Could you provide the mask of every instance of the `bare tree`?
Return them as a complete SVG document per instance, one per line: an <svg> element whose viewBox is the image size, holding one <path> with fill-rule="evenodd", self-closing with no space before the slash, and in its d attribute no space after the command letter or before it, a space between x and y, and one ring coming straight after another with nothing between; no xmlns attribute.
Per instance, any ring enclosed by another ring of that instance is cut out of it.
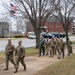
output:
<svg viewBox="0 0 75 75"><path fill-rule="evenodd" d="M40 34L45 23L47 19L53 12L56 6L57 6L58 0L16 0L19 10L21 11L24 17L28 19L31 23L34 29L34 31L36 35L36 45L40 37Z"/></svg>
<svg viewBox="0 0 75 75"><path fill-rule="evenodd" d="M7 22L0 22L0 34L4 34L2 35L7 34L9 33L9 23Z"/></svg>
<svg viewBox="0 0 75 75"><path fill-rule="evenodd" d="M56 9L55 13L53 14L61 23L63 27L66 34L66 41L67 45L69 43L67 42L69 37L68 36L68 30L71 23L71 21L72 23L74 19L74 15L75 5L75 0L59 0L59 3L57 8Z"/></svg>
<svg viewBox="0 0 75 75"><path fill-rule="evenodd" d="M26 23L26 32L33 31L34 31L34 29L29 21L27 22Z"/></svg>

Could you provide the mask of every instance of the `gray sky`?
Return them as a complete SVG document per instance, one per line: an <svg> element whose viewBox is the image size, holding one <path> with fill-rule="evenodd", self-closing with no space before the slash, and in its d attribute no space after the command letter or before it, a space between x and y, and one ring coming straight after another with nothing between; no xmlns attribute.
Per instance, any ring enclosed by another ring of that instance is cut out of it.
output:
<svg viewBox="0 0 75 75"><path fill-rule="evenodd" d="M10 16L9 13L5 12L7 11L6 8L4 8L3 4L2 6L2 1L6 3L8 6L9 7L10 6L10 2L14 1L12 0L0 0L0 19L4 19L5 22L6 18L8 18L10 22L10 23L12 26L12 30L16 30L16 24L15 19Z"/></svg>

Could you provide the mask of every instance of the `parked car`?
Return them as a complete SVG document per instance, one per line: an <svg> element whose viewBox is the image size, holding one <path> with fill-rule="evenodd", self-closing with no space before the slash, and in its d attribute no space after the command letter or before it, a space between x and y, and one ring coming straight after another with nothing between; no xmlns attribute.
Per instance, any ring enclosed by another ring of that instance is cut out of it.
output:
<svg viewBox="0 0 75 75"><path fill-rule="evenodd" d="M64 39L65 35L64 33L53 33L54 36L58 38L61 37L63 37Z"/></svg>
<svg viewBox="0 0 75 75"><path fill-rule="evenodd" d="M45 37L43 38L47 38L51 39L52 37L56 37L55 36L49 33L45 33L47 34L41 34L41 36Z"/></svg>
<svg viewBox="0 0 75 75"><path fill-rule="evenodd" d="M27 37L31 39L36 39L36 35L34 34L30 35Z"/></svg>
<svg viewBox="0 0 75 75"><path fill-rule="evenodd" d="M34 32L28 32L27 35L28 38L30 35L34 35Z"/></svg>

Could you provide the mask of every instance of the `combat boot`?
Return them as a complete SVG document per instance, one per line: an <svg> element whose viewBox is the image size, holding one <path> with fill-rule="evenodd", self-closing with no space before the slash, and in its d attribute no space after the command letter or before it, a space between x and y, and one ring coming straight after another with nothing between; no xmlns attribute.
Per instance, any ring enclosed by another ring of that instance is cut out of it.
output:
<svg viewBox="0 0 75 75"><path fill-rule="evenodd" d="M3 69L6 70L8 70L8 68Z"/></svg>
<svg viewBox="0 0 75 75"><path fill-rule="evenodd" d="M15 73L17 73L18 72L17 68L14 72Z"/></svg>
<svg viewBox="0 0 75 75"><path fill-rule="evenodd" d="M26 66L24 66L24 70L22 71L26 71Z"/></svg>
<svg viewBox="0 0 75 75"><path fill-rule="evenodd" d="M60 59L60 57L57 58Z"/></svg>
<svg viewBox="0 0 75 75"><path fill-rule="evenodd" d="M48 51L46 54L47 57L48 53Z"/></svg>

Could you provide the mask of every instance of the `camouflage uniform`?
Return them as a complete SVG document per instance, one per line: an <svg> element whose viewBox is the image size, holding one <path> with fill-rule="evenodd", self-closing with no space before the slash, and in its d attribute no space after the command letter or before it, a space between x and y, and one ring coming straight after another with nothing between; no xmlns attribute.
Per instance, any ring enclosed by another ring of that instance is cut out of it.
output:
<svg viewBox="0 0 75 75"><path fill-rule="evenodd" d="M16 69L14 73L18 72L19 62L23 65L24 69L25 72L26 68L26 65L24 61L25 53L25 48L21 45L22 46L17 46L16 49L15 53L16 59L15 69Z"/></svg>
<svg viewBox="0 0 75 75"><path fill-rule="evenodd" d="M56 38L56 53L57 51L59 55L59 52L60 42L59 38Z"/></svg>
<svg viewBox="0 0 75 75"><path fill-rule="evenodd" d="M71 41L68 41L68 48L67 46L68 50L68 56L73 53L72 50L72 45Z"/></svg>
<svg viewBox="0 0 75 75"><path fill-rule="evenodd" d="M9 59L13 65L14 63L14 67L15 65L13 58L13 53L15 49L14 45L10 44L7 44L5 50L5 56L6 62L5 60L6 64L6 69L3 70L8 70L9 63Z"/></svg>
<svg viewBox="0 0 75 75"><path fill-rule="evenodd" d="M65 47L65 43L61 38L60 45L59 56L58 58L61 58L61 54L64 59L65 54L64 53Z"/></svg>
<svg viewBox="0 0 75 75"><path fill-rule="evenodd" d="M50 56L53 57L54 55L55 53L56 55L55 48L56 43L53 37L50 41Z"/></svg>
<svg viewBox="0 0 75 75"><path fill-rule="evenodd" d="M48 55L48 51L50 50L50 43L48 39L47 40L45 44L46 46L46 53L47 51L46 55Z"/></svg>

